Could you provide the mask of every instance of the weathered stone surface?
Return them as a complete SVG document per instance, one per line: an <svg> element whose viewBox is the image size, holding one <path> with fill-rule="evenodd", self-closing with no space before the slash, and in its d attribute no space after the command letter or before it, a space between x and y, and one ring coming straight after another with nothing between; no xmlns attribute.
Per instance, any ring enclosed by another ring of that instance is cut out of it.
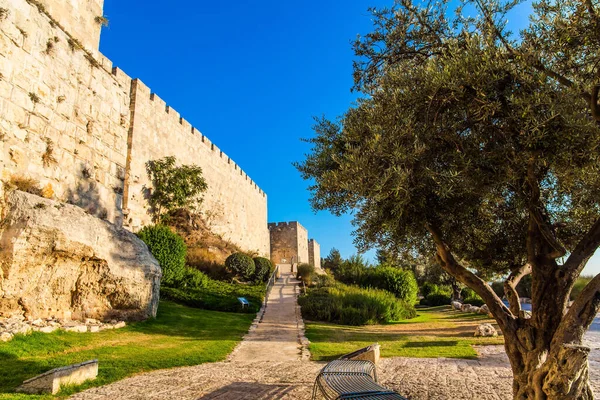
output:
<svg viewBox="0 0 600 400"><path fill-rule="evenodd" d="M462 304L461 307L461 311L465 312L469 312L467 311L473 306L470 304Z"/></svg>
<svg viewBox="0 0 600 400"><path fill-rule="evenodd" d="M347 358L353 360L363 360L370 361L376 365L378 365L380 358L380 345L376 343L369 346L357 352L358 353Z"/></svg>
<svg viewBox="0 0 600 400"><path fill-rule="evenodd" d="M13 337L14 336L10 333L6 332L2 332L1 334L0 332L0 341L5 342L10 341Z"/></svg>
<svg viewBox="0 0 600 400"><path fill-rule="evenodd" d="M480 307L479 312L479 314L488 314L490 313L489 308L485 303L484 305Z"/></svg>
<svg viewBox="0 0 600 400"><path fill-rule="evenodd" d="M57 368L25 381L22 385L17 388L17 392L32 394L57 393L62 385L75 385L80 384L88 380L97 378L98 372L98 360L91 360L83 363L71 365L66 367Z"/></svg>
<svg viewBox="0 0 600 400"><path fill-rule="evenodd" d="M452 301L451 305L454 310L456 310L461 311L462 309L462 303L461 303L457 301Z"/></svg>
<svg viewBox="0 0 600 400"><path fill-rule="evenodd" d="M475 306L470 306L467 310L467 312L472 313L479 313L480 309L479 307Z"/></svg>
<svg viewBox="0 0 600 400"><path fill-rule="evenodd" d="M475 331L474 336L477 337L494 337L498 336L498 334L496 330L491 324L487 323L478 326Z"/></svg>
<svg viewBox="0 0 600 400"><path fill-rule="evenodd" d="M152 256L143 242L133 234L110 223L91 216L78 207L53 201L22 192L14 191L7 196L5 214L0 232L0 317L8 317L21 315L33 319L44 318L61 315L75 319L94 318L143 319L156 314L161 273L158 263Z"/></svg>

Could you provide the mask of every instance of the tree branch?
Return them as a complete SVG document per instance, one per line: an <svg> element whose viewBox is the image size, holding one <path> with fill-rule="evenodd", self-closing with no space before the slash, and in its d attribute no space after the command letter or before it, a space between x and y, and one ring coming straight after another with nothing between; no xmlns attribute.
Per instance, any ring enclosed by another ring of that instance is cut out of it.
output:
<svg viewBox="0 0 600 400"><path fill-rule="evenodd" d="M582 271L586 263L600 246L600 217L593 225L579 242L570 255L564 264L564 267L567 273L576 276Z"/></svg>
<svg viewBox="0 0 600 400"><path fill-rule="evenodd" d="M532 268L531 264L527 263L518 269L512 272L506 280L504 284L504 288L506 296L509 302L510 311L516 316L519 316L521 312L521 308L519 296L516 288L518 284L524 276L528 275L532 272Z"/></svg>
<svg viewBox="0 0 600 400"><path fill-rule="evenodd" d="M573 304L563 319L553 339L553 343L573 343L577 344L581 343L583 336L593 321L600 310L600 273L589 282Z"/></svg>
<svg viewBox="0 0 600 400"><path fill-rule="evenodd" d="M490 311L495 317L501 328L504 331L512 327L515 317L490 287L487 283L463 266L458 263L451 252L440 231L428 223L426 227L432 236L436 245L438 258L443 269L461 282L474 290L484 301L487 305Z"/></svg>

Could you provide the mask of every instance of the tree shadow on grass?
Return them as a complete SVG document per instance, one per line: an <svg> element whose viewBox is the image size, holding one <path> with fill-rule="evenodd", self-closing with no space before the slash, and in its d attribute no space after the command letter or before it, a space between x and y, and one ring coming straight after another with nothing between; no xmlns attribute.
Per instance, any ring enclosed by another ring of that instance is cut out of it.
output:
<svg viewBox="0 0 600 400"><path fill-rule="evenodd" d="M47 363L24 360L12 354L0 351L0 393L14 393L15 389L26 380L41 374L56 367L49 367Z"/></svg>
<svg viewBox="0 0 600 400"><path fill-rule="evenodd" d="M458 345L459 341L409 341L404 344L403 347L408 348L414 348L435 347L453 347Z"/></svg>

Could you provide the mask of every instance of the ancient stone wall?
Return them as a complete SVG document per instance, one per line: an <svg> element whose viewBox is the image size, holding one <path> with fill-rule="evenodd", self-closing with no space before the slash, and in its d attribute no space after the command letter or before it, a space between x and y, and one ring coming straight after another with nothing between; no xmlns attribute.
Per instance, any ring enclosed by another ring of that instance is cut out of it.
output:
<svg viewBox="0 0 600 400"><path fill-rule="evenodd" d="M80 42L82 46L90 51L95 53L99 47L102 24L109 21L103 19L103 6L104 0L35 0L35 3L40 5L68 32L76 39Z"/></svg>
<svg viewBox="0 0 600 400"><path fill-rule="evenodd" d="M309 263L313 265L316 269L321 269L321 264L320 247L319 243L314 240L315 239L310 239L308 243L309 261Z"/></svg>
<svg viewBox="0 0 600 400"><path fill-rule="evenodd" d="M211 230L244 249L265 256L269 255L269 233L267 225L267 196L240 167L198 130L194 128L163 100L139 80L134 80L132 87L133 128L130 132L130 146L131 152L128 170L129 179L125 189L126 199L124 206L129 212L126 223L135 231L150 222L150 217L147 212L147 203L144 197L145 188L151 187L146 171L145 161L158 159L166 156L175 156L181 164L196 164L201 167L208 186L201 208Z"/></svg>
<svg viewBox="0 0 600 400"><path fill-rule="evenodd" d="M275 263L309 263L308 238L308 232L302 225L297 222L289 222L269 223L270 238L271 246L271 260Z"/></svg>
<svg viewBox="0 0 600 400"><path fill-rule="evenodd" d="M94 215L125 226L135 231L150 221L146 201L143 197L144 186L150 188L145 169L147 161L175 154L180 163L201 165L209 187L202 210L213 231L245 250L269 255L269 235L267 225L267 198L264 192L225 154L138 80L133 81L97 51L100 25L94 19L102 14L102 0L8 0L0 0L0 180L7 183L17 175L41 182L48 197L78 205ZM3 192L3 183L0 183L0 196Z"/></svg>
<svg viewBox="0 0 600 400"><path fill-rule="evenodd" d="M103 57L96 60L84 51L69 45L70 35L64 31L47 15L39 11L37 7L24 0L0 0L0 9L4 10L0 25L0 179L6 183L15 175L31 178L41 183L46 195L81 206L93 215L119 223L125 169L127 132L129 125L130 79Z"/></svg>

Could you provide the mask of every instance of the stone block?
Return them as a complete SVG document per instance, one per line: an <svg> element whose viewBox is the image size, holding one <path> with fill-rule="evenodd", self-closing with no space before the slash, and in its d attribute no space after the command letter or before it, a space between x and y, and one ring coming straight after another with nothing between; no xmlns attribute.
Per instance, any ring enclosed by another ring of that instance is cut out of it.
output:
<svg viewBox="0 0 600 400"><path fill-rule="evenodd" d="M380 357L380 345L376 343L374 344L356 351L347 355L342 358L352 360L363 360L370 361L376 365L379 363Z"/></svg>
<svg viewBox="0 0 600 400"><path fill-rule="evenodd" d="M92 360L81 363L54 369L35 377L25 381L15 391L30 394L42 394L47 393L56 394L62 385L77 385L89 380L95 379L98 374L98 360Z"/></svg>

